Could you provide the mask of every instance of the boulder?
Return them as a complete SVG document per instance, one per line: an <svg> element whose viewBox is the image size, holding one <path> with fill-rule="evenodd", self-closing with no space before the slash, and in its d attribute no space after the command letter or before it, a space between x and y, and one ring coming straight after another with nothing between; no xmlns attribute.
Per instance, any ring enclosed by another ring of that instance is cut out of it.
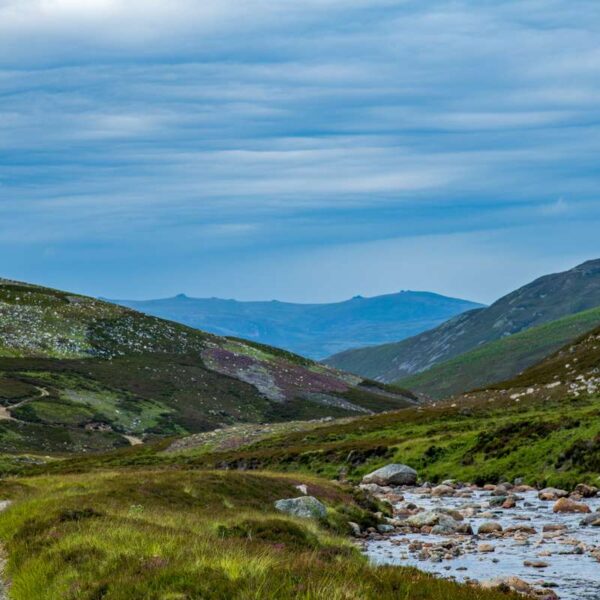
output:
<svg viewBox="0 0 600 600"><path fill-rule="evenodd" d="M546 568L550 565L547 562L539 560L525 560L524 562L524 566L534 568Z"/></svg>
<svg viewBox="0 0 600 600"><path fill-rule="evenodd" d="M561 498L554 504L553 509L553 513L589 513L592 511L587 504L579 503L567 498Z"/></svg>
<svg viewBox="0 0 600 600"><path fill-rule="evenodd" d="M580 522L580 525L585 526L589 526L600 527L600 514L598 513L592 513L583 518Z"/></svg>
<svg viewBox="0 0 600 600"><path fill-rule="evenodd" d="M322 504L319 500L312 496L303 496L296 498L282 499L275 502L275 508L281 512L297 517L304 518L322 518L326 516L327 510L324 504Z"/></svg>
<svg viewBox="0 0 600 600"><path fill-rule="evenodd" d="M503 503L500 508L507 509L511 509L516 507L516 497L514 496L509 496Z"/></svg>
<svg viewBox="0 0 600 600"><path fill-rule="evenodd" d="M456 526L459 524L450 516L441 511L432 510L434 511L425 511L411 516L404 521L405 524L415 528L432 527L442 523L448 525L452 523Z"/></svg>
<svg viewBox="0 0 600 600"><path fill-rule="evenodd" d="M578 494L583 498L590 498L595 497L598 493L598 488L596 487L581 483L575 487L574 492Z"/></svg>
<svg viewBox="0 0 600 600"><path fill-rule="evenodd" d="M436 497L451 496L455 495L455 490L452 486L442 484L435 487L431 490L431 494Z"/></svg>
<svg viewBox="0 0 600 600"><path fill-rule="evenodd" d="M432 528L431 533L435 535L446 535L456 533L460 525L460 524L451 517L444 514L440 514L438 519L438 523Z"/></svg>
<svg viewBox="0 0 600 600"><path fill-rule="evenodd" d="M477 549L478 549L478 552L483 553L488 553L495 552L495 548L493 545L489 544L480 544Z"/></svg>
<svg viewBox="0 0 600 600"><path fill-rule="evenodd" d="M360 527L357 523L349 521L348 524L349 527L352 535L356 537L360 537L361 535L361 531Z"/></svg>
<svg viewBox="0 0 600 600"><path fill-rule="evenodd" d="M564 490L559 489L555 488L543 488L538 494L538 499L545 501L551 501L566 497L567 497L569 493Z"/></svg>
<svg viewBox="0 0 600 600"><path fill-rule="evenodd" d="M527 582L515 576L508 576L504 577L500 577L485 581L480 584L485 589L490 589L499 588L504 591L511 590L523 594L529 594L532 588Z"/></svg>
<svg viewBox="0 0 600 600"><path fill-rule="evenodd" d="M416 471L407 465L397 464L389 464L363 477L362 484L376 484L382 486L386 486L393 485L397 486L402 485L414 485L417 481L418 475Z"/></svg>
<svg viewBox="0 0 600 600"><path fill-rule="evenodd" d="M491 508L496 507L501 507L508 498L508 496L491 496L489 500L489 505Z"/></svg>
<svg viewBox="0 0 600 600"><path fill-rule="evenodd" d="M503 529L499 522L492 521L488 521L481 524L478 529L478 534L484 534L499 533L503 531Z"/></svg>

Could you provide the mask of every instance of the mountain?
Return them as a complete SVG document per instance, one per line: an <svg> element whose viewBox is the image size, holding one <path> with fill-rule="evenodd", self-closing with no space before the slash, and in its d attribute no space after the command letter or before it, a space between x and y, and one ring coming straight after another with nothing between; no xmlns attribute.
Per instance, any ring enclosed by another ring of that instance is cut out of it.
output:
<svg viewBox="0 0 600 600"><path fill-rule="evenodd" d="M0 451L51 451L98 450L139 442L141 438L205 431L240 422L257 422L347 416L400 408L416 402L410 393L343 373L285 351L236 339L220 337L99 300L19 282L0 280Z"/></svg>
<svg viewBox="0 0 600 600"><path fill-rule="evenodd" d="M420 373L400 380L398 384L412 390L437 399L446 397L477 388L482 388L504 380L511 379L527 368L539 362L563 346L596 327L600 326L600 307L598 307L548 323L527 329L516 334L489 343L444 362L438 364Z"/></svg>
<svg viewBox="0 0 600 600"><path fill-rule="evenodd" d="M600 306L600 259L586 262L568 271L542 277L500 299L489 307L472 310L458 316L431 330L397 343L346 351L333 356L323 362L331 366L387 382L398 380L417 373L492 341L501 339L532 327L592 308Z"/></svg>
<svg viewBox="0 0 600 600"><path fill-rule="evenodd" d="M115 303L155 316L171 320L219 335L240 337L279 347L315 359L320 359L349 348L379 344L389 341L397 341L432 328L454 316L482 305L467 301L425 292L404 291L399 293L367 298L358 296L346 301L328 304L299 304L274 301L266 302L241 302L233 300L192 298L183 294L167 299L142 301L116 300Z"/></svg>

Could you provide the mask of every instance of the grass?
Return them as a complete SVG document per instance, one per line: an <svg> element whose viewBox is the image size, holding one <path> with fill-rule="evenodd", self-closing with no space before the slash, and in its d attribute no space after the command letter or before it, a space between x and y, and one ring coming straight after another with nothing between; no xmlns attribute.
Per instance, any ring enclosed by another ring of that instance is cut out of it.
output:
<svg viewBox="0 0 600 600"><path fill-rule="evenodd" d="M0 450L22 452L41 449L52 452L65 452L106 448L107 437L96 431L86 431L91 443L82 445L82 430L109 428L116 432L149 438L207 431L240 423L259 423L325 417L340 417L400 408L412 404L411 394L398 388L381 389L359 377L341 373L289 352L232 338L221 338L172 322L152 317L106 302L36 286L0 280L0 404L6 406L24 402L10 414L21 422L20 427L10 423L10 443L0 439ZM53 428L60 426L70 431L59 436ZM44 398L39 398L41 388L45 391Z"/></svg>
<svg viewBox="0 0 600 600"><path fill-rule="evenodd" d="M5 573L11 580L10 597L14 600L115 600L254 599L258 600L305 599L360 600L369 598L419 600L509 600L512 596L438 580L410 569L371 566L337 530L349 518L373 519L344 486L309 477L266 473L179 471L116 471L79 475L4 480L0 485L0 495L14 498L14 505L0 515L0 534L9 556ZM294 486L300 483L308 484L309 491L328 505L328 516L320 522L292 519L274 511L273 502L279 498L299 495Z"/></svg>
<svg viewBox="0 0 600 600"><path fill-rule="evenodd" d="M594 328L600 325L600 308L594 308L507 337L484 345L484 346L439 364L416 375L399 380L398 384L438 399L510 379L528 367L540 361L568 343Z"/></svg>

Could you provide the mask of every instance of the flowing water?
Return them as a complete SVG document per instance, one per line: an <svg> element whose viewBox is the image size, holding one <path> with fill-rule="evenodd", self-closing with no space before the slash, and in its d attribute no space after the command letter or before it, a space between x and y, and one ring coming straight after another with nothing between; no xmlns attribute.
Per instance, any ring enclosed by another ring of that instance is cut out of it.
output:
<svg viewBox="0 0 600 600"><path fill-rule="evenodd" d="M470 523L474 533L484 521L497 521L505 528L516 525L534 527L537 532L525 540L512 537L470 536L452 534L443 536L419 533L406 533L394 534L367 542L365 552L374 563L410 566L447 578L452 578L458 581L473 580L482 581L505 576L516 576L535 586L551 586L561 600L600 600L600 562L589 553L595 547L600 549L600 527L581 526L580 522L585 515L569 513L553 513L552 508L555 503L538 500L537 492L520 493L516 508L510 509L489 509L490 492L475 490L471 498L447 497L440 498L402 490L406 502L411 502L426 510L443 509L460 509L468 505L481 505L481 511L493 513L493 517L482 517L481 512L464 520ZM410 542L440 543L445 541L452 541L463 549L466 554L439 562L419 559L418 553L408 551ZM565 532L543 536L542 528L548 525L567 525ZM534 568L523 565L526 560L541 560L549 565L545 568ZM582 500L594 511L600 508L600 497ZM494 546L494 552L482 553L477 550L477 543L488 543ZM586 548L580 554L577 546Z"/></svg>

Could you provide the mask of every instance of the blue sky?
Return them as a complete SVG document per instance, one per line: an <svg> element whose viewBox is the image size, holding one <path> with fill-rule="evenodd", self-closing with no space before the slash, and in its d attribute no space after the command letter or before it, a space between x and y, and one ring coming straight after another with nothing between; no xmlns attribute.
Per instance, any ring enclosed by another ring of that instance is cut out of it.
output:
<svg viewBox="0 0 600 600"><path fill-rule="evenodd" d="M596 0L440 1L334 0L0 0L0 274L108 298L164 297L183 291L191 295L305 301L325 301L411 289L425 289L487 302L543 273L561 270L600 254L600 5Z"/></svg>

